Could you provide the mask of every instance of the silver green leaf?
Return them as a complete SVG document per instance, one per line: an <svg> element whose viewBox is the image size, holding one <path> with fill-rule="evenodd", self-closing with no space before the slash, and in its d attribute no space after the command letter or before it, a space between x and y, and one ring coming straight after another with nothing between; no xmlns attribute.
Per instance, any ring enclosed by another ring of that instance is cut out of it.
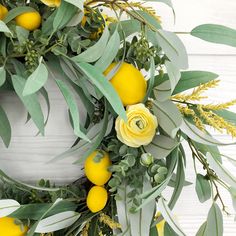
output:
<svg viewBox="0 0 236 236"><path fill-rule="evenodd" d="M197 236L207 236L206 232L207 222L204 222L199 229L196 235Z"/></svg>
<svg viewBox="0 0 236 236"><path fill-rule="evenodd" d="M216 158L209 153L206 154L207 160L210 166L221 179L227 183L232 187L236 189L236 177L231 174Z"/></svg>
<svg viewBox="0 0 236 236"><path fill-rule="evenodd" d="M46 67L42 62L42 60L40 60L40 62L38 66L34 72L29 76L24 87L23 94L23 96L27 96L31 94L35 93L43 87L47 81L48 77L48 71Z"/></svg>
<svg viewBox="0 0 236 236"><path fill-rule="evenodd" d="M8 147L10 143L11 137L11 128L10 123L6 114L3 108L0 105L0 135L6 147Z"/></svg>
<svg viewBox="0 0 236 236"><path fill-rule="evenodd" d="M87 62L89 63L97 61L104 53L104 52L106 49L107 44L109 37L110 34L108 28L106 27L101 37L96 44L92 46L85 51L80 54L79 55L72 58L72 60L78 63L81 62Z"/></svg>
<svg viewBox="0 0 236 236"><path fill-rule="evenodd" d="M0 20L0 32L3 32L12 34L10 30L4 22Z"/></svg>
<svg viewBox="0 0 236 236"><path fill-rule="evenodd" d="M162 49L170 61L174 63L174 65L178 67L180 69L187 69L188 67L188 58L186 50L184 45L182 42L175 33L167 31L162 30L158 30L158 31L156 34L156 39L159 45Z"/></svg>
<svg viewBox="0 0 236 236"><path fill-rule="evenodd" d="M223 218L222 213L218 205L214 202L212 205L208 214L207 221L206 231L206 235L223 236Z"/></svg>
<svg viewBox="0 0 236 236"><path fill-rule="evenodd" d="M210 199L211 197L211 187L209 182L203 175L199 174L197 174L196 179L196 183L195 188L199 201L202 203Z"/></svg>
<svg viewBox="0 0 236 236"><path fill-rule="evenodd" d="M31 117L38 129L39 129L40 133L44 135L44 118L40 103L39 102L36 94L25 96L22 95L24 87L25 87L26 80L20 76L16 75L14 75L13 74L12 79L13 86L18 96L21 100Z"/></svg>
<svg viewBox="0 0 236 236"><path fill-rule="evenodd" d="M144 148L147 153L151 153L156 159L161 159L167 157L170 153L178 144L178 143L176 140L166 136L162 135L157 135L152 141L149 145L145 146Z"/></svg>
<svg viewBox="0 0 236 236"><path fill-rule="evenodd" d="M169 100L162 102L157 101L153 101L153 110L158 120L158 122L160 126L170 137L174 138L180 127L182 122L182 117L179 111L174 103Z"/></svg>
<svg viewBox="0 0 236 236"><path fill-rule="evenodd" d="M81 71L98 89L106 98L113 108L116 113L123 119L126 121L127 119L126 113L120 98L115 90L111 84L107 79L102 73L102 72L95 67L87 63L82 62L77 64L78 67Z"/></svg>
<svg viewBox="0 0 236 236"><path fill-rule="evenodd" d="M82 12L84 8L84 0L64 0L67 2L75 6L81 10Z"/></svg>
<svg viewBox="0 0 236 236"><path fill-rule="evenodd" d="M68 86L61 80L56 80L56 82L60 90L64 97L69 108L69 109L73 123L74 133L79 137L85 140L90 142L89 138L81 131L80 126L80 120L78 107L75 99Z"/></svg>
<svg viewBox="0 0 236 236"><path fill-rule="evenodd" d="M103 71L107 70L106 69L112 62L116 56L119 50L120 46L120 38L119 34L116 30L111 37L108 42L105 49L102 54L100 58L95 64L96 67L100 69L99 70Z"/></svg>
<svg viewBox="0 0 236 236"><path fill-rule="evenodd" d="M2 199L4 200L0 200L0 217L4 217L9 215L15 211L20 208L20 204L16 201L11 199Z"/></svg>
<svg viewBox="0 0 236 236"><path fill-rule="evenodd" d="M67 212L62 212L44 219L40 220L35 230L36 233L48 233L57 231L68 227L75 223L78 219L79 219L80 215L78 212L70 211L65 211Z"/></svg>
<svg viewBox="0 0 236 236"><path fill-rule="evenodd" d="M198 26L191 31L191 35L199 38L206 41L214 43L223 44L231 46L236 47L236 30L222 25L212 24L204 24Z"/></svg>
<svg viewBox="0 0 236 236"><path fill-rule="evenodd" d="M186 235L179 225L171 211L169 207L168 206L167 202L165 201L163 197L160 197L158 201L158 207L163 217L173 230L180 236L186 236Z"/></svg>

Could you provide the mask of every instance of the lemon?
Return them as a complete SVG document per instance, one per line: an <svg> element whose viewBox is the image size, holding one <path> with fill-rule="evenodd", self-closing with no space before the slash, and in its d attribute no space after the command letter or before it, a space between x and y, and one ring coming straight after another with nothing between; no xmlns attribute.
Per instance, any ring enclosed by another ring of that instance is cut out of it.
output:
<svg viewBox="0 0 236 236"><path fill-rule="evenodd" d="M85 174L90 181L94 184L100 186L104 185L109 180L111 176L111 172L108 171L108 168L111 164L110 158L107 152L95 151L86 159L85 164Z"/></svg>
<svg viewBox="0 0 236 236"><path fill-rule="evenodd" d="M15 224L14 222L14 218L4 217L2 218L0 218L0 235L3 236L25 236L28 229L29 228L25 227L22 230L20 226Z"/></svg>
<svg viewBox="0 0 236 236"><path fill-rule="evenodd" d="M125 62L123 62L119 69L113 77L112 77L110 81L113 86L120 97L121 100L124 106L136 104L142 102L146 94L147 86L146 80L140 71L132 65ZM116 63L112 63L107 69L104 74L106 75L118 64Z"/></svg>
<svg viewBox="0 0 236 236"><path fill-rule="evenodd" d="M87 205L91 212L95 213L103 209L106 205L108 199L108 195L107 190L103 187L99 186L95 186L90 189L90 190L87 197Z"/></svg>
<svg viewBox="0 0 236 236"><path fill-rule="evenodd" d="M8 9L4 6L0 4L0 20L3 20L6 16L8 13Z"/></svg>
<svg viewBox="0 0 236 236"><path fill-rule="evenodd" d="M27 12L20 15L15 18L16 22L17 25L22 27L30 31L31 31L35 30L39 28L41 23L41 18L40 14L36 11L32 11L34 12Z"/></svg>

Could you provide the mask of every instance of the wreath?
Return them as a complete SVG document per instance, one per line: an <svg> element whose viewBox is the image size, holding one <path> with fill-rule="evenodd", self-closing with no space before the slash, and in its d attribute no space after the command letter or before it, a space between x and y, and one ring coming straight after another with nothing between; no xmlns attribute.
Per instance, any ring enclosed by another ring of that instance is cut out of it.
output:
<svg viewBox="0 0 236 236"><path fill-rule="evenodd" d="M190 184L185 178L186 158L193 160L196 177L195 189L200 203L211 199L212 203L206 221L202 223L196 235L223 235L223 220L222 213L228 213L218 186L225 188L231 195L235 207L236 199L236 179L224 165L225 158L235 163L235 159L222 154L217 146L235 144L218 141L210 134L212 129L236 137L236 114L227 110L231 106L236 104L236 100L219 104L205 103L205 91L218 86L217 74L206 71L186 71L188 67L188 59L185 47L176 33L162 29L161 20L150 3L123 0L43 0L19 1L1 0L0 9L0 85L2 96L7 96L3 91L13 91L20 99L28 113L27 120L32 120L42 136L50 114L50 100L44 84L51 79L63 95L68 108L68 113L73 131L77 138L69 150L53 158L51 162L58 161L72 155L78 156L75 164L83 163L85 175L69 185L60 186L43 179L34 186L13 179L0 170L1 189L0 212L0 236L8 236L39 235L43 236L110 235L150 236L159 235L185 235L172 211L184 187ZM236 31L221 25L205 24L192 29L191 35L210 42L236 46ZM0 105L0 135L5 146L9 146L11 138L11 126L4 108ZM86 110L86 122L81 121L77 101L82 101ZM47 114L43 114L39 97L43 97L47 105ZM168 187L173 189L171 196L166 196L164 190ZM174 10L170 0L156 0L170 6ZM186 157L185 152L189 146L192 155ZM199 169L196 164L200 164L203 168Z"/></svg>

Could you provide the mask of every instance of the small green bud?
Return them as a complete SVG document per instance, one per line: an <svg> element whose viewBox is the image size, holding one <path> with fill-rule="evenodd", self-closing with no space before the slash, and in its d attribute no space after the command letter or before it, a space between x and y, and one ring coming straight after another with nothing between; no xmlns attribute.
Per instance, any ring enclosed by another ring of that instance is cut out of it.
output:
<svg viewBox="0 0 236 236"><path fill-rule="evenodd" d="M154 175L154 179L157 184L158 184L162 183L165 179L165 176L161 174L158 173Z"/></svg>
<svg viewBox="0 0 236 236"><path fill-rule="evenodd" d="M153 158L152 154L148 153L143 153L141 156L141 157L140 161L141 165L148 167L154 162L154 156Z"/></svg>

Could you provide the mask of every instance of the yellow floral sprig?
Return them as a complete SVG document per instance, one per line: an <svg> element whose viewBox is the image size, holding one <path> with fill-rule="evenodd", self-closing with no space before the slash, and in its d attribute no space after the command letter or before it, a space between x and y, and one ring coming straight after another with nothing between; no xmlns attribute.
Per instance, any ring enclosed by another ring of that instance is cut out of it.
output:
<svg viewBox="0 0 236 236"><path fill-rule="evenodd" d="M90 224L90 222L88 221L83 228L81 234L81 236L88 236L88 231Z"/></svg>
<svg viewBox="0 0 236 236"><path fill-rule="evenodd" d="M171 98L181 101L199 101L205 98L207 98L207 96L202 96L202 92L203 93L209 89L214 88L219 85L219 80L213 80L203 84L202 84L196 88L189 94L185 94L183 93L175 95Z"/></svg>
<svg viewBox="0 0 236 236"><path fill-rule="evenodd" d="M111 217L103 213L101 213L99 219L100 222L105 224L111 228L112 229L120 229L121 227L121 225L113 220Z"/></svg>
<svg viewBox="0 0 236 236"><path fill-rule="evenodd" d="M236 99L228 102L227 102L219 104L212 104L202 105L202 108L206 110L220 110L227 109L236 104Z"/></svg>

